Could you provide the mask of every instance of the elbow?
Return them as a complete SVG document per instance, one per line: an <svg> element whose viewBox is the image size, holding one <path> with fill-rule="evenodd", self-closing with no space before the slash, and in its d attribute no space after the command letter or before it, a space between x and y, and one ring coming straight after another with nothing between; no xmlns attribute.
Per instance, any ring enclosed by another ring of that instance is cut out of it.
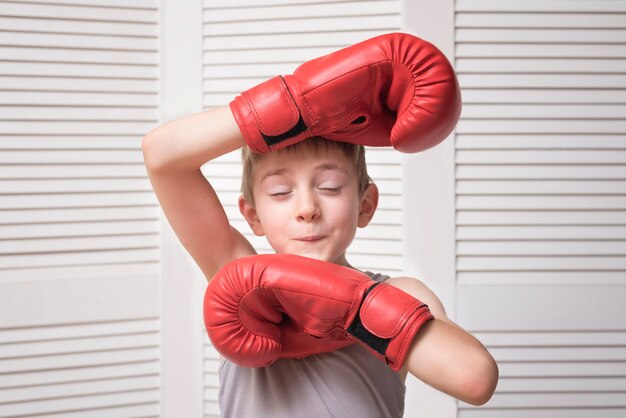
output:
<svg viewBox="0 0 626 418"><path fill-rule="evenodd" d="M463 391L465 395L461 400L475 406L481 406L487 403L492 397L495 391L499 377L499 371L496 362L487 352L485 358L475 363L471 371L465 378Z"/></svg>
<svg viewBox="0 0 626 418"><path fill-rule="evenodd" d="M146 134L142 139L141 144L141 148L143 156L144 165L146 169L153 172L157 172L162 169L162 165L159 161L158 154L157 140L155 136L151 134Z"/></svg>

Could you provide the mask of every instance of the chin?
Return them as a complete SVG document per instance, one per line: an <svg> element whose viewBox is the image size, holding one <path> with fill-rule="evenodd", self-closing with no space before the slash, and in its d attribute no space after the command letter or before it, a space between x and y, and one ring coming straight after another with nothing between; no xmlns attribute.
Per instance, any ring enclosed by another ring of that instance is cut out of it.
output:
<svg viewBox="0 0 626 418"><path fill-rule="evenodd" d="M335 258L328 256L330 255L322 254L312 251L285 251L284 253L305 257L321 261L330 262L334 262Z"/></svg>

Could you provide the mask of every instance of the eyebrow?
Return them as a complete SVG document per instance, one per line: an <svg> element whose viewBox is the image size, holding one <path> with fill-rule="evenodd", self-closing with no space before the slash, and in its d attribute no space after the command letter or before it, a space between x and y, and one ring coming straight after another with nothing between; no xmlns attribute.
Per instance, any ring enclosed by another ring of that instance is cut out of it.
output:
<svg viewBox="0 0 626 418"><path fill-rule="evenodd" d="M348 170L344 167L338 164L334 163L323 163L315 166L314 171L317 172L329 170L337 170L342 172L347 175L349 175ZM261 183L267 178L275 175L279 175L283 174L289 170L285 168L275 168L277 169L272 169L265 173L260 180Z"/></svg>

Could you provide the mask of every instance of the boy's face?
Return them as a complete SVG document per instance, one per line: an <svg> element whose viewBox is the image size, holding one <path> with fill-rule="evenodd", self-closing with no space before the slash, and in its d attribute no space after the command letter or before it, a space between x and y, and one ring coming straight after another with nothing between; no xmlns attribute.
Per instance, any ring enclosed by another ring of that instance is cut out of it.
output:
<svg viewBox="0 0 626 418"><path fill-rule="evenodd" d="M255 167L253 188L254 206L240 197L240 209L256 235L265 235L273 249L278 253L293 254L346 265L345 252L354 237L357 227L365 227L372 218L377 205L378 194L375 186L371 185L360 198L358 190L358 183L354 166L340 150L331 148L314 150L304 147L295 152L275 152L264 155Z"/></svg>

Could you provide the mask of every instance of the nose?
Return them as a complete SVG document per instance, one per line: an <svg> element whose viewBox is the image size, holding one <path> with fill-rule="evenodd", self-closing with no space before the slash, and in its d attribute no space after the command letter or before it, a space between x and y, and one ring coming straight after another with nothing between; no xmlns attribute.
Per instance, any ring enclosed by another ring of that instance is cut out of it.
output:
<svg viewBox="0 0 626 418"><path fill-rule="evenodd" d="M320 210L315 194L310 192L302 192L297 194L295 212L297 220L301 222L311 222L319 218L320 214Z"/></svg>

